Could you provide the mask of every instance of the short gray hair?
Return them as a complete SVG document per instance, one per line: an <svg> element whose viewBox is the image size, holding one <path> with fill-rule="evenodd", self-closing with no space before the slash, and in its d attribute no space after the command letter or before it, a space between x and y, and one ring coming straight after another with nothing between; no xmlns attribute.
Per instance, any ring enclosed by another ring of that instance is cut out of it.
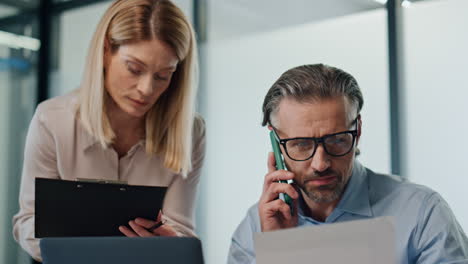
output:
<svg viewBox="0 0 468 264"><path fill-rule="evenodd" d="M285 72L281 76L272 86L265 97L262 109L263 115L262 127L271 123L271 115L277 112L281 99L290 98L299 102L303 102L309 100L314 100L327 99L339 96L346 96L350 102L356 107L358 113L360 113L364 102L363 97L358 84L354 77L348 73L340 69L322 64L315 64L311 65L305 65L293 68Z"/></svg>

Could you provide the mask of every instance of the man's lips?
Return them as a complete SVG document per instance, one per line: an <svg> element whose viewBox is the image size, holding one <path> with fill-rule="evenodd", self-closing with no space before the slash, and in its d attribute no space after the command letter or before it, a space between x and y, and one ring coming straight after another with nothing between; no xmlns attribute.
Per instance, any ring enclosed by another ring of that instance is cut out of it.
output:
<svg viewBox="0 0 468 264"><path fill-rule="evenodd" d="M335 176L324 176L322 177L314 178L306 181L305 184L309 184L314 186L318 186L327 185L332 183L337 180L337 177Z"/></svg>

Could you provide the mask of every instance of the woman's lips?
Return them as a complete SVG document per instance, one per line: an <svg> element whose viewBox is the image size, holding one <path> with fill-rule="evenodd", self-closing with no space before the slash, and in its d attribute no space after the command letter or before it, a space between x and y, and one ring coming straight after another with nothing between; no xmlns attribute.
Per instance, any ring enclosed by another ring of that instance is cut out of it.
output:
<svg viewBox="0 0 468 264"><path fill-rule="evenodd" d="M133 99L131 98L129 98L132 102L140 106L144 106L148 104L147 102Z"/></svg>

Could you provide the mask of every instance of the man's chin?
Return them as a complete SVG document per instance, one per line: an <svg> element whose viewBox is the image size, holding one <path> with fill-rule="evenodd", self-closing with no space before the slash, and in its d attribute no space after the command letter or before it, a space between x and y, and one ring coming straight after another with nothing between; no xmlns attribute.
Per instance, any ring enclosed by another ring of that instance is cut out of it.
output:
<svg viewBox="0 0 468 264"><path fill-rule="evenodd" d="M308 197L313 201L317 203L330 203L335 201L340 198L341 193L337 188L329 189L324 189L324 185L319 188L315 188L312 190L308 190L305 192Z"/></svg>

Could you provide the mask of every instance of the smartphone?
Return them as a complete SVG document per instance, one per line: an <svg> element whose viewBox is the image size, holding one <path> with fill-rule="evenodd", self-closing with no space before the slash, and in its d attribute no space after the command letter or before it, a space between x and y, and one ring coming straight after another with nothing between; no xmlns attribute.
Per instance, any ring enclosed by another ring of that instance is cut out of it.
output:
<svg viewBox="0 0 468 264"><path fill-rule="evenodd" d="M274 131L270 131L270 138L275 158L276 164L276 169L279 170L287 170L281 152L280 148L279 143L275 134ZM291 197L288 194L284 193L280 193L279 198L288 204L291 210L291 214L292 216L294 212L293 209L293 201ZM278 182L283 183L289 183L285 180L281 180Z"/></svg>

